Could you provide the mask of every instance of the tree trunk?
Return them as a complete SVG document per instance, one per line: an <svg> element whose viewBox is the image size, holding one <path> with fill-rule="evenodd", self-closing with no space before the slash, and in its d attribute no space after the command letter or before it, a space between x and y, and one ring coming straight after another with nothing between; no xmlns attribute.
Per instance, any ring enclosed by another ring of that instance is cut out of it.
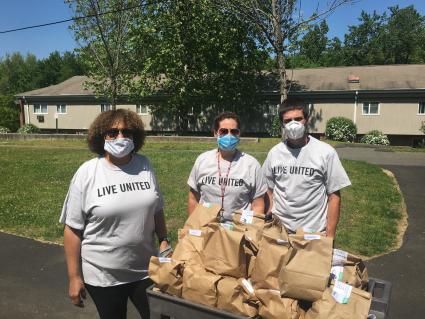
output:
<svg viewBox="0 0 425 319"><path fill-rule="evenodd" d="M272 0L273 25L273 29L275 41L274 45L278 64L279 74L280 103L286 102L287 96L287 78L285 66L284 47L282 30L281 21L281 17L279 9L279 4L276 3L276 0Z"/></svg>
<svg viewBox="0 0 425 319"><path fill-rule="evenodd" d="M115 77L112 77L111 80L111 90L112 88L111 104L112 110L116 110L117 101L118 95L117 97L118 93L117 82Z"/></svg>

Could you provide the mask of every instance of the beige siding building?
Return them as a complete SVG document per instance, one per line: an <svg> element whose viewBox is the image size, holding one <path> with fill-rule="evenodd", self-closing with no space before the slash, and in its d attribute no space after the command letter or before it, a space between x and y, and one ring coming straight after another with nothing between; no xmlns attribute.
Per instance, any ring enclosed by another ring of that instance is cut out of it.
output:
<svg viewBox="0 0 425 319"><path fill-rule="evenodd" d="M419 138L424 134L419 130L425 118L425 65L400 65L340 67L288 70L290 86L289 98L303 99L310 104L310 133L324 135L326 123L331 117L342 116L351 119L357 126L360 136L371 130L379 130L388 135L393 144L412 144L415 138ZM100 98L96 98L92 90L84 88L85 76L75 76L59 84L20 94L16 96L21 102L25 123L32 123L47 131L56 130L74 132L85 131L96 116L101 112L109 109L110 105ZM278 86L269 86L261 93L265 101L260 107L264 109L264 117L258 120L266 123L247 123L246 128L253 127L251 134L266 134L265 129L270 122L279 100ZM151 131L155 126L155 119L150 112L150 105L163 102L164 97L153 97L142 100L139 104L131 103L121 103L116 108L126 108L138 112L146 126L146 130ZM272 84L274 75L270 74L270 79ZM172 127L164 129L172 131Z"/></svg>

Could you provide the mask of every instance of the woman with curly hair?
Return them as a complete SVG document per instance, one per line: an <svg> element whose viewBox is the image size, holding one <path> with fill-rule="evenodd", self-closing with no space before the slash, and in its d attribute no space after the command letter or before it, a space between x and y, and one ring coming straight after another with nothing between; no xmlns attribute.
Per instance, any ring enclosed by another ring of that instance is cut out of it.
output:
<svg viewBox="0 0 425 319"><path fill-rule="evenodd" d="M154 234L158 237L160 250L165 251L169 246L163 210L163 200L152 168L148 159L136 153L143 146L145 138L143 122L135 112L121 109L101 113L90 126L88 134L88 145L90 150L99 156L82 164L73 177L62 211L60 222L64 224L64 246L69 278L69 295L74 305L82 307L86 289L90 293L101 318L126 318L128 297L132 301L143 319L149 318L149 310L145 289L151 284L147 272L150 256L157 255Z"/></svg>

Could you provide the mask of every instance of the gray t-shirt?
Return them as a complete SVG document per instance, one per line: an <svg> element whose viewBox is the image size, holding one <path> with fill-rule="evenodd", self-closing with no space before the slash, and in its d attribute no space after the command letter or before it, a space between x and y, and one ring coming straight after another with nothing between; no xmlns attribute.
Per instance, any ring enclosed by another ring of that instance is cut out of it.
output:
<svg viewBox="0 0 425 319"><path fill-rule="evenodd" d="M326 227L328 195L352 184L351 183L344 169L334 148L327 144L309 136L309 142L303 147L299 149L292 149L283 142L276 145L270 150L262 168L269 188L273 190L273 205L272 212L278 216L287 228L293 231L301 227L314 231L323 231Z"/></svg>
<svg viewBox="0 0 425 319"><path fill-rule="evenodd" d="M267 189L262 173L260 164L255 158L243 152L237 150L232 163L224 160L220 160L221 180L219 176L217 159L218 157L218 152L215 148L214 150L207 151L198 156L193 167L187 182L191 188L200 194L200 203L215 203L221 205L222 198L221 193L221 187L222 183L226 183L223 208L228 218L233 211L239 209L251 209L251 203L254 199L264 195ZM231 165L228 177L226 180L229 165Z"/></svg>
<svg viewBox="0 0 425 319"><path fill-rule="evenodd" d="M81 253L84 282L96 286L112 286L136 281L147 277L147 271L150 257L157 254L154 239L155 224L154 219L155 213L163 208L162 196L159 190L154 173L148 159L136 153L128 164L118 167L111 164L103 157L96 158L83 163L73 177L61 214L60 222L78 230L82 230L82 242Z"/></svg>

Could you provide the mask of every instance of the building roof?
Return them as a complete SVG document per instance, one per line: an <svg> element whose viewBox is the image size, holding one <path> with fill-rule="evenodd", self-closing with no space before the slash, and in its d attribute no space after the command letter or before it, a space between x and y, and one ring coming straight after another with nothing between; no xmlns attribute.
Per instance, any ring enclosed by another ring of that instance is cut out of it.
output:
<svg viewBox="0 0 425 319"><path fill-rule="evenodd" d="M290 92L317 92L344 91L366 91L397 90L412 90L425 89L425 64L412 64L408 65L387 65L365 66L339 67L299 69L287 69L288 78L292 83ZM85 76L74 76L59 84L18 94L17 97L35 97L33 98L66 96L73 97L94 96L94 91L90 88L85 88L84 84L89 78ZM276 73L268 73L269 79L265 89L266 92L278 92L279 88L276 81Z"/></svg>
<svg viewBox="0 0 425 319"><path fill-rule="evenodd" d="M309 91L333 91L362 90L383 90L406 89L425 89L425 64L412 64L408 65L390 65L368 66L337 67L323 68L297 69L287 71L288 79L293 81L296 86L296 90Z"/></svg>
<svg viewBox="0 0 425 319"><path fill-rule="evenodd" d="M86 76L74 76L58 84L18 94L15 96L62 96L85 95L94 95L94 91L90 88L85 88L83 83L90 79Z"/></svg>

